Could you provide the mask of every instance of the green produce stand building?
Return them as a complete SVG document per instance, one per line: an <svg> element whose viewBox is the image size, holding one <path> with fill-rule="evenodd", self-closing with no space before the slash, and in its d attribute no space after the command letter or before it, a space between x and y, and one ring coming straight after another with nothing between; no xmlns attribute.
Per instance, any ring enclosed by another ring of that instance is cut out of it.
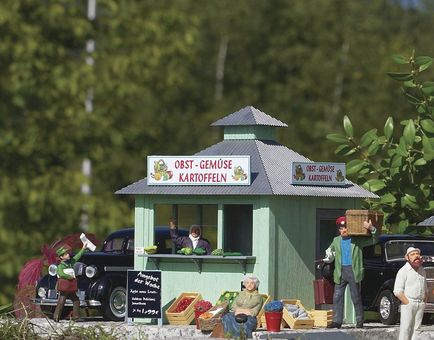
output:
<svg viewBox="0 0 434 340"><path fill-rule="evenodd" d="M346 209L359 209L364 198L379 198L376 195L345 179L343 186L312 185L295 185L291 180L293 163L309 163L313 161L276 142L276 129L287 128L286 124L252 107L248 106L215 122L210 126L224 128L224 137L222 141L196 153L193 157L226 156L250 156L250 184L243 185L151 185L146 177L116 192L118 194L135 195L135 249L134 270L162 270L162 297L163 311L181 292L198 292L205 299L214 303L223 291L239 291L241 282L245 274L254 274L260 281L259 291L278 298L300 299L305 307L314 309L314 298L315 260L324 257L324 251L336 234L335 218L344 214ZM156 229L168 228L168 221L171 216L176 216L180 229L188 229L191 224L201 224L204 237L210 241L212 248L233 252L241 252L241 256L225 257L204 256L194 258L182 255L156 254L151 256L141 253L140 248L155 244Z"/></svg>

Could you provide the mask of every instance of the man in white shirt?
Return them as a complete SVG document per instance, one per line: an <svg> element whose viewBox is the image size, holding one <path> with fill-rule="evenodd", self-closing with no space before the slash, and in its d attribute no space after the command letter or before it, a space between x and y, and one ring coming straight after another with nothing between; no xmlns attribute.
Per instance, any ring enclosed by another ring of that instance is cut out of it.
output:
<svg viewBox="0 0 434 340"><path fill-rule="evenodd" d="M409 247L406 252L405 259L406 257L407 262L398 272L396 278L394 288L394 294L401 302L400 331L399 336L399 340L411 340L416 330L421 326L425 306L427 299L427 291L426 273L422 265L422 260L419 248Z"/></svg>

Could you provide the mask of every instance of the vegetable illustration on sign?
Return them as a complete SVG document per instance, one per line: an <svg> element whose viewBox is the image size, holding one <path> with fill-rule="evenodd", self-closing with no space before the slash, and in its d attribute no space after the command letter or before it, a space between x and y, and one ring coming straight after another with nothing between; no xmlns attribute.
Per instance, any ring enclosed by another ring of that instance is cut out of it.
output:
<svg viewBox="0 0 434 340"><path fill-rule="evenodd" d="M343 175L341 170L339 169L338 168L337 173L336 178L335 176L336 181L341 182L343 182L345 178Z"/></svg>
<svg viewBox="0 0 434 340"><path fill-rule="evenodd" d="M247 178L247 174L246 174L241 166L236 166L234 170L234 176L233 174L232 178L237 181L240 180L246 180Z"/></svg>
<svg viewBox="0 0 434 340"><path fill-rule="evenodd" d="M151 177L158 181L160 181L160 179L163 179L163 181L166 181L172 178L173 174L173 172L168 170L168 167L164 161L164 160L161 159L157 161L154 161L154 174L151 173Z"/></svg>
<svg viewBox="0 0 434 340"><path fill-rule="evenodd" d="M302 165L296 165L294 178L299 181L299 180L303 180L305 179L305 175L301 166Z"/></svg>

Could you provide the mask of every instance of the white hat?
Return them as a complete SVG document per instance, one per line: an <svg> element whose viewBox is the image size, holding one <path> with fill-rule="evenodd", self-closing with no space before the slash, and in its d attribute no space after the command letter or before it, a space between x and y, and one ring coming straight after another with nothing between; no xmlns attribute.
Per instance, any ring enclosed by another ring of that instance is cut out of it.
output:
<svg viewBox="0 0 434 340"><path fill-rule="evenodd" d="M406 256L408 256L410 253L415 251L419 253L420 254L421 252L419 248L411 247L409 247L406 252Z"/></svg>

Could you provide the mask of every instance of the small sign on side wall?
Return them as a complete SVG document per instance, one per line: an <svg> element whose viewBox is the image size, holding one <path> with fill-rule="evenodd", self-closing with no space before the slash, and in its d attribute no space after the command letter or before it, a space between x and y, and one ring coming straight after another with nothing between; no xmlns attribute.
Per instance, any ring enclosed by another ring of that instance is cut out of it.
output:
<svg viewBox="0 0 434 340"><path fill-rule="evenodd" d="M160 319L162 318L161 307L161 271L139 271L129 270L127 276L127 318L151 318Z"/></svg>
<svg viewBox="0 0 434 340"><path fill-rule="evenodd" d="M292 167L291 180L291 184L296 185L332 186L342 186L346 185L345 177L346 173L345 163L333 163L325 162L321 163L307 162L293 162Z"/></svg>

